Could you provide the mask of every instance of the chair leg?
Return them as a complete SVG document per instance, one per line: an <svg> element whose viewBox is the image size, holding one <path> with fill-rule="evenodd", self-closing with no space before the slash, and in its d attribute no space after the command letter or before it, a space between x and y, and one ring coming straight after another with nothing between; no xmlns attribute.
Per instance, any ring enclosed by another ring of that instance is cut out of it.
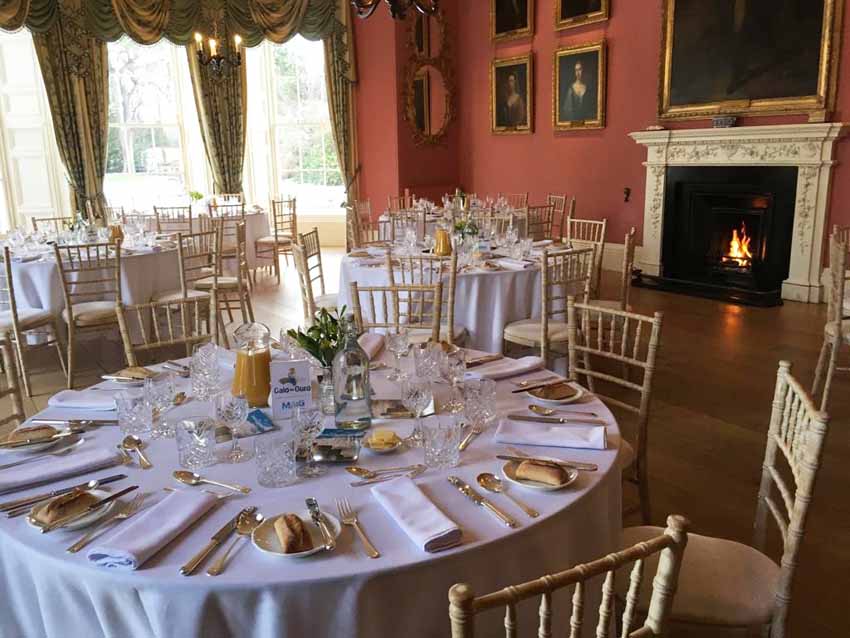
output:
<svg viewBox="0 0 850 638"><path fill-rule="evenodd" d="M820 407L821 410L825 410L828 404L829 394L834 373L836 368L837 360L841 342L840 338L833 339L833 341L828 363Z"/></svg>
<svg viewBox="0 0 850 638"><path fill-rule="evenodd" d="M60 324L58 320L54 320L52 325L54 336L54 345L56 348L59 361L63 374L67 375L67 369L62 350L63 350L63 345L61 335L62 333Z"/></svg>
<svg viewBox="0 0 850 638"><path fill-rule="evenodd" d="M641 514L642 518L643 525L649 525L651 521L651 512L649 488L648 478L645 463L639 463L637 469L637 475Z"/></svg>
<svg viewBox="0 0 850 638"><path fill-rule="evenodd" d="M19 378L21 379L24 391L27 398L31 398L32 396L31 386L29 377L29 373L26 368L24 353L25 345L21 343L18 339L14 339L14 346L16 361L18 368ZM10 341L7 337L6 342ZM20 335L24 338L25 338L25 335Z"/></svg>
<svg viewBox="0 0 850 638"><path fill-rule="evenodd" d="M280 255L276 252L274 254L274 270L277 281L278 287L281 283L281 269L279 259Z"/></svg>
<svg viewBox="0 0 850 638"><path fill-rule="evenodd" d="M253 308L250 294L246 292L245 297L245 306L246 306L249 318L249 321L253 323L255 321Z"/></svg>
<svg viewBox="0 0 850 638"><path fill-rule="evenodd" d="M825 336L816 366L814 378L811 391L812 397L817 394L823 374L823 367L826 361L829 345L829 340Z"/></svg>
<svg viewBox="0 0 850 638"><path fill-rule="evenodd" d="M68 326L67 355L67 385L68 389L73 389L74 385L74 366L75 362L74 355L74 351L75 335L72 321Z"/></svg>

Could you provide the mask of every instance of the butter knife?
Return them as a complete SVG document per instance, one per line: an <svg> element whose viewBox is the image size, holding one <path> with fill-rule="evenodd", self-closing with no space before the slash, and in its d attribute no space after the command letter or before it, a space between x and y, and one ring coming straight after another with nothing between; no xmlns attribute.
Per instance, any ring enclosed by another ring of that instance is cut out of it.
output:
<svg viewBox="0 0 850 638"><path fill-rule="evenodd" d="M519 523L512 517L504 512L487 499L481 495L468 484L456 476L449 476L447 480L459 490L459 491L476 504L486 509L509 527L514 528L519 527Z"/></svg>
<svg viewBox="0 0 850 638"><path fill-rule="evenodd" d="M91 504L84 510L74 515L68 516L46 525L41 528L41 533L46 533L52 531L58 527L62 527L79 519L107 504L137 489L139 485L134 485L112 494Z"/></svg>
<svg viewBox="0 0 850 638"><path fill-rule="evenodd" d="M599 419L578 419L571 416L558 417L554 416L538 416L528 415L524 413L511 413L507 415L511 420L534 422L540 423L559 424L594 425L599 426L603 426L607 425L606 421Z"/></svg>
<svg viewBox="0 0 850 638"><path fill-rule="evenodd" d="M509 455L497 455L496 459L518 462L529 461L540 464L563 467L568 469L572 469L584 471L597 471L599 467L595 464L571 461L567 461L544 458L540 458L527 456Z"/></svg>
<svg viewBox="0 0 850 638"><path fill-rule="evenodd" d="M192 575L202 564L219 546L225 542L235 529L239 517L243 515L249 516L255 514L257 508L252 506L244 508L239 512L212 536L207 545L203 548L185 564L180 569L180 574L187 576Z"/></svg>
<svg viewBox="0 0 850 638"><path fill-rule="evenodd" d="M467 361L466 364L467 369L478 366L493 362L498 361L504 358L502 354L494 354L472 359Z"/></svg>
<svg viewBox="0 0 850 638"><path fill-rule="evenodd" d="M336 545L336 542L329 530L322 516L316 499L311 497L305 500L305 502L311 515L313 521L318 527L325 541L324 548L325 550L330 551L334 549Z"/></svg>

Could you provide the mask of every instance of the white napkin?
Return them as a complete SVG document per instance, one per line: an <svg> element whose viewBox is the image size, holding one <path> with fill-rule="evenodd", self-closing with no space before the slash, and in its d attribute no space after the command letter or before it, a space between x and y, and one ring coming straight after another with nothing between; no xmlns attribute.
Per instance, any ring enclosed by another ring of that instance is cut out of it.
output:
<svg viewBox="0 0 850 638"><path fill-rule="evenodd" d="M111 462L118 460L118 455L115 449L92 448L72 452L68 456L54 457L48 457L13 468L0 471L0 494L40 483L78 475L104 468Z"/></svg>
<svg viewBox="0 0 850 638"><path fill-rule="evenodd" d="M214 505L218 499L213 494L200 490L179 490L169 494L159 502L126 523L105 540L91 547L87 554L88 560L101 567L129 571L137 569Z"/></svg>
<svg viewBox="0 0 850 638"><path fill-rule="evenodd" d="M535 248L541 248L546 247L554 243L554 241L550 239L545 239L543 240L534 241L531 245Z"/></svg>
<svg viewBox="0 0 850 638"><path fill-rule="evenodd" d="M497 259L494 263L507 270L522 271L533 267L535 265L531 262L506 257Z"/></svg>
<svg viewBox="0 0 850 638"><path fill-rule="evenodd" d="M358 338L358 342L360 346L368 356L370 361L380 354L384 347L385 343L385 339L384 335L373 333L365 333Z"/></svg>
<svg viewBox="0 0 850 638"><path fill-rule="evenodd" d="M601 450L607 448L606 426L599 426L572 424L551 424L527 422L517 422L507 418L503 418L495 434L495 440L500 443L519 445L543 446Z"/></svg>
<svg viewBox="0 0 850 638"><path fill-rule="evenodd" d="M473 368L466 373L467 379L478 379L483 378L496 380L508 378L535 371L543 368L544 362L542 358L535 356L528 356L517 359L505 358Z"/></svg>
<svg viewBox="0 0 850 638"><path fill-rule="evenodd" d="M116 406L113 394L109 391L89 389L80 391L74 390L64 390L50 397L48 401L48 406L53 407L59 407L67 409L73 409L107 411L115 410Z"/></svg>
<svg viewBox="0 0 850 638"><path fill-rule="evenodd" d="M390 516L417 546L428 552L438 552L460 544L462 533L461 529L429 500L409 477L401 477L387 482L378 484L371 488L372 493L376 499L384 508Z"/></svg>

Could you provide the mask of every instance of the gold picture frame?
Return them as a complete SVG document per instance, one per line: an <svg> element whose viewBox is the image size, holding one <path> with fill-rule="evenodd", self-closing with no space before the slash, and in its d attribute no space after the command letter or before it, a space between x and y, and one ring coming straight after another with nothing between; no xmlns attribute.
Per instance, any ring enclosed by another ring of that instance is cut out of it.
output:
<svg viewBox="0 0 850 638"><path fill-rule="evenodd" d="M533 54L530 52L524 55L493 59L490 68L490 112L491 132L495 134L531 134L534 129L534 111ZM514 76L515 91L519 98L508 105L508 97L502 102L500 93L509 87L510 75ZM520 111L524 111L524 121L516 123ZM523 98L520 87L524 87L525 95Z"/></svg>
<svg viewBox="0 0 850 638"><path fill-rule="evenodd" d="M562 30L604 21L609 19L610 15L610 0L600 0L600 9L594 10L574 16L567 17L563 17L563 9L565 4L569 4L572 0L557 0L554 4L554 10L555 26L556 30Z"/></svg>
<svg viewBox="0 0 850 638"><path fill-rule="evenodd" d="M490 33L491 41L496 42L500 42L533 36L534 32L534 10L535 0L527 0L526 15L526 26L497 33L497 5L500 0L489 0L490 4Z"/></svg>
<svg viewBox="0 0 850 638"><path fill-rule="evenodd" d="M816 92L804 95L791 95L779 97L757 97L673 103L673 89L674 51L676 20L676 0L664 0L662 8L662 51L660 63L658 110L660 119L703 119L724 115L746 116L753 115L806 114L812 122L826 121L828 113L834 110L837 93L837 74L841 40L841 30L844 0L823 0L823 12L820 36ZM806 43L800 42L800 46L804 47Z"/></svg>
<svg viewBox="0 0 850 638"><path fill-rule="evenodd" d="M607 47L605 39L590 43L560 48L554 52L552 76L553 78L552 107L553 129L557 131L567 131L605 128L606 119L607 67ZM585 86L584 92L579 94L581 98L587 98L587 103L582 100L576 103L574 87L578 82ZM591 115L587 108L594 103L595 92L595 109ZM572 71L570 79L562 77Z"/></svg>

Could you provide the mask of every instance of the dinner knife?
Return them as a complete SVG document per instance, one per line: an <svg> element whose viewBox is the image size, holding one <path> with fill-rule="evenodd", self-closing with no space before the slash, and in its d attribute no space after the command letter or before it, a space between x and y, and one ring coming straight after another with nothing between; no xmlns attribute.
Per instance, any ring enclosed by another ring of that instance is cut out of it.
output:
<svg viewBox="0 0 850 638"><path fill-rule="evenodd" d="M32 445L57 441L75 435L82 433L84 430L78 428L74 428L46 437L39 437L6 442L0 443L0 449L14 449L31 445Z"/></svg>
<svg viewBox="0 0 850 638"><path fill-rule="evenodd" d="M0 512L16 509L22 506L35 504L37 502L49 499L73 491L74 489L88 487L89 481L76 485L20 499L0 503ZM98 480L98 486L104 485L127 478L127 474L116 474Z"/></svg>
<svg viewBox="0 0 850 638"><path fill-rule="evenodd" d="M127 461L119 455L107 461L94 467L88 467L65 475L43 479L39 479L26 484L17 486L0 491L0 495L8 494L25 490L47 484L64 480L84 474L87 474L98 471L121 465L128 465Z"/></svg>
<svg viewBox="0 0 850 638"><path fill-rule="evenodd" d="M497 455L496 459L518 462L529 461L540 464L563 467L569 469L574 469L584 471L597 471L599 467L595 464L572 461L559 460L526 456L502 455Z"/></svg>
<svg viewBox="0 0 850 638"><path fill-rule="evenodd" d="M467 369L478 366L493 362L498 361L504 358L502 354L494 354L492 355L484 356L467 361L466 364Z"/></svg>
<svg viewBox="0 0 850 638"><path fill-rule="evenodd" d="M528 392L562 384L567 382L567 379L558 379L554 381L549 381L542 383L534 385L530 385L518 388L511 391L513 394L519 393Z"/></svg>
<svg viewBox="0 0 850 638"><path fill-rule="evenodd" d="M242 515L253 516L258 508L252 506L244 508L239 512L212 536L207 545L203 548L185 564L180 569L180 575L189 576L193 574L209 556L212 552L225 542L235 529L238 520Z"/></svg>
<svg viewBox="0 0 850 638"><path fill-rule="evenodd" d="M606 421L599 419L577 419L570 416L559 417L551 416L540 416L528 415L524 413L511 413L506 416L513 420L554 424L567 424L603 426L607 425Z"/></svg>
<svg viewBox="0 0 850 638"><path fill-rule="evenodd" d="M62 518L41 528L41 534L46 533L80 519L95 510L137 489L139 485L134 485L112 494L91 504L84 510L73 515Z"/></svg>
<svg viewBox="0 0 850 638"><path fill-rule="evenodd" d="M117 425L118 421L114 419L47 419L35 418L28 421L26 425L55 425L86 426L96 427L108 425Z"/></svg>
<svg viewBox="0 0 850 638"><path fill-rule="evenodd" d="M503 511L486 498L481 495L468 484L456 476L449 476L448 481L458 489L463 494L472 501L478 505L486 509L509 527L514 528L519 527L519 523L512 517Z"/></svg>
<svg viewBox="0 0 850 638"><path fill-rule="evenodd" d="M317 500L311 497L305 500L305 502L311 515L313 521L318 527L325 541L324 548L325 550L330 551L334 549L336 545L336 542L329 530L324 520L321 515Z"/></svg>

